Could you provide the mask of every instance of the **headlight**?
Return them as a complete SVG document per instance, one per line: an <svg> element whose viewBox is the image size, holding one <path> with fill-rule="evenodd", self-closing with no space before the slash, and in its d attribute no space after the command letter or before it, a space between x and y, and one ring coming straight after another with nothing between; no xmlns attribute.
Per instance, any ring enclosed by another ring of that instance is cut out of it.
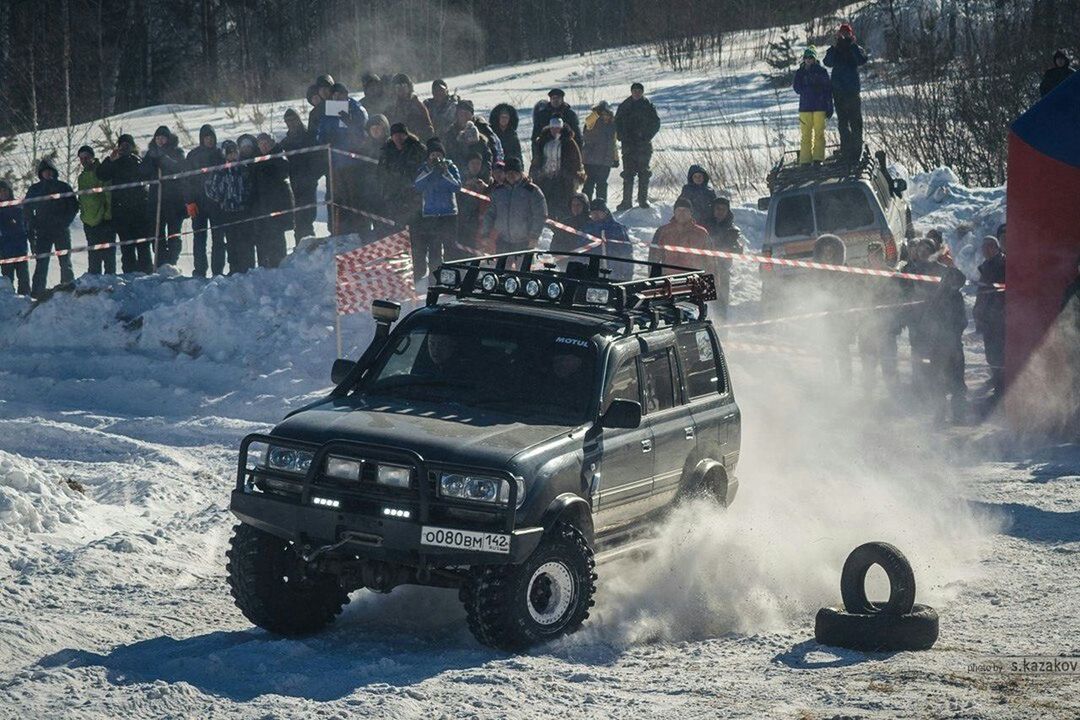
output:
<svg viewBox="0 0 1080 720"><path fill-rule="evenodd" d="M458 274L456 270L450 269L440 269L438 276L439 284L451 287L455 287L458 283Z"/></svg>
<svg viewBox="0 0 1080 720"><path fill-rule="evenodd" d="M313 452L281 447L271 446L267 454L267 467L274 470L305 475L309 469L314 456Z"/></svg>
<svg viewBox="0 0 1080 720"><path fill-rule="evenodd" d="M360 461L339 457L331 456L327 458L325 471L328 476L340 479L355 481L360 480L362 465Z"/></svg>
<svg viewBox="0 0 1080 720"><path fill-rule="evenodd" d="M409 488L411 483L411 467L379 464L377 467L377 482L382 484L400 488Z"/></svg>
<svg viewBox="0 0 1080 720"><path fill-rule="evenodd" d="M449 473L444 473L440 476L439 493L441 497L458 499L490 504L508 504L510 493L510 485L505 479L482 476L477 476ZM524 483L517 479L517 497L516 506L520 507L524 501L525 495Z"/></svg>
<svg viewBox="0 0 1080 720"><path fill-rule="evenodd" d="M592 287L586 289L585 298L586 303L606 305L609 301L610 297L609 289L605 288L598 288Z"/></svg>

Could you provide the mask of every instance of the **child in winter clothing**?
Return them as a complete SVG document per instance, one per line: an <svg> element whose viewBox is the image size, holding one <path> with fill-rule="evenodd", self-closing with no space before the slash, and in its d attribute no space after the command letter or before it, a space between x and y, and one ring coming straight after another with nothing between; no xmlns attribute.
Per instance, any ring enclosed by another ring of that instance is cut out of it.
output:
<svg viewBox="0 0 1080 720"><path fill-rule="evenodd" d="M456 195L461 186L461 176L455 164L445 156L445 148L437 138L431 138L426 145L428 156L426 162L420 168L414 182L414 187L422 196L421 216L411 232L414 278L416 284L430 272L434 274L443 260L444 248L452 245L457 227L458 208Z"/></svg>
<svg viewBox="0 0 1080 720"><path fill-rule="evenodd" d="M627 260L633 260L632 244L626 227L614 220L605 202L600 199L594 199L589 206L589 220L582 229L586 233L606 240L603 244L590 252ZM610 270L609 279L618 282L628 281L633 278L634 268L633 264L620 262L609 263L605 260L605 264Z"/></svg>
<svg viewBox="0 0 1080 720"><path fill-rule="evenodd" d="M827 118L832 117L833 107L832 89L828 71L818 64L816 48L810 47L804 51L802 66L796 71L793 84L794 91L800 96L799 107L799 114L801 133L800 164L823 161L825 157L825 130Z"/></svg>
<svg viewBox="0 0 1080 720"><path fill-rule="evenodd" d="M23 207L19 206L0 207L0 259L8 259L27 255L29 250L28 235L25 223ZM21 295L27 295L31 292L28 260L21 261L0 264L2 275L14 284L17 278L16 292ZM12 189L8 181L0 180L0 202L14 200Z"/></svg>
<svg viewBox="0 0 1080 720"><path fill-rule="evenodd" d="M691 204L694 221L703 225L708 222L712 215L712 204L716 197L716 193L710 185L710 177L707 171L700 165L695 164L690 166L687 175L687 181L681 190L680 197L689 200Z"/></svg>

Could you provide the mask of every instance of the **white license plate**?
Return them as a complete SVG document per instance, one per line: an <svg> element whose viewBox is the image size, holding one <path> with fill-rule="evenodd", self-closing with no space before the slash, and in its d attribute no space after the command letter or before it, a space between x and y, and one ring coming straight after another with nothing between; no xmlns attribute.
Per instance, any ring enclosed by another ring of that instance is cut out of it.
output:
<svg viewBox="0 0 1080 720"><path fill-rule="evenodd" d="M510 554L510 535L504 534L481 532L424 526L421 529L421 544L426 545L474 551Z"/></svg>

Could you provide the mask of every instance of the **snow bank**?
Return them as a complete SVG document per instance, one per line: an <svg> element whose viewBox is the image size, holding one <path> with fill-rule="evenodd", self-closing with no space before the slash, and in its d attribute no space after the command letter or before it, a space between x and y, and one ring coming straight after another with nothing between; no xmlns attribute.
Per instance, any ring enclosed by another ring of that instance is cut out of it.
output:
<svg viewBox="0 0 1080 720"><path fill-rule="evenodd" d="M77 508L83 497L60 478L43 473L34 462L20 456L0 451L0 531L7 533L33 532L37 533L53 531L63 524L75 522Z"/></svg>

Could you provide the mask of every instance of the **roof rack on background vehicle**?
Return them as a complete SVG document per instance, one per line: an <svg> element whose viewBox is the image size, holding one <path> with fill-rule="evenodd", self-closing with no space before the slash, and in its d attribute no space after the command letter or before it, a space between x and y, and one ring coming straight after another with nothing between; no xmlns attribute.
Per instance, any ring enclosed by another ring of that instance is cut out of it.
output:
<svg viewBox="0 0 1080 720"><path fill-rule="evenodd" d="M798 164L798 150L784 153L768 174L766 181L771 193L809 183L818 183L826 179L844 179L871 178L875 168L875 161L868 146L864 144L863 151L857 160L846 158L839 154L829 155L821 164ZM838 146L829 146L826 150L838 150Z"/></svg>
<svg viewBox="0 0 1080 720"><path fill-rule="evenodd" d="M433 277L437 283L428 289L427 305L435 305L442 294L464 299L468 297L515 303L532 304L574 311L613 315L626 321L628 329L632 327L632 314L651 314L655 326L660 320L663 312L675 310L677 302L688 302L697 306L700 319L706 316L706 302L716 299L715 281L711 273L674 265L591 254L530 250L471 258L443 263ZM648 277L617 282L606 277L612 263L625 263L648 268ZM567 260L562 270L556 260Z"/></svg>

